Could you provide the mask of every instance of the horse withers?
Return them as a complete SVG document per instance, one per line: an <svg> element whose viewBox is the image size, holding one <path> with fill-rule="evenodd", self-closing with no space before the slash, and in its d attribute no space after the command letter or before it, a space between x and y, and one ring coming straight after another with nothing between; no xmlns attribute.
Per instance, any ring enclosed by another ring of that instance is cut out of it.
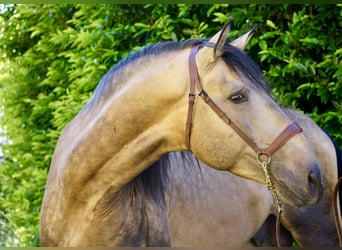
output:
<svg viewBox="0 0 342 250"><path fill-rule="evenodd" d="M144 236L152 230L157 234L164 230L163 221L145 221L144 217L132 217L128 205L126 214L117 213L127 204L119 204L127 195L125 186L166 153L190 148L199 159L213 168L227 171L263 184L265 172L282 202L300 207L316 204L322 196L322 180L320 164L306 135L301 133L301 129L274 101L259 69L242 51L249 39L249 32L231 44L225 41L230 28L230 23L210 39L198 39L181 42L167 42L149 46L127 57L110 70L101 80L90 100L79 113L63 130L56 146L47 181L40 217L41 246L87 246L110 245L169 245L169 238L156 237L146 242ZM138 230L143 234L130 235L126 232ZM134 203L139 209L144 203L136 199ZM105 231L109 223L114 234ZM155 213L162 211L149 206ZM258 160L263 164L263 168L258 167ZM127 191L136 193L136 189Z"/></svg>

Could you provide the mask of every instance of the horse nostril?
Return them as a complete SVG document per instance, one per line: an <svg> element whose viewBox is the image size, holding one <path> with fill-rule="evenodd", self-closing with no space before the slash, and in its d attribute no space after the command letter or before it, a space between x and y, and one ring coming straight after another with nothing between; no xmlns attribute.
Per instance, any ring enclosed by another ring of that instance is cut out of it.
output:
<svg viewBox="0 0 342 250"><path fill-rule="evenodd" d="M322 192L322 185L319 171L310 171L309 175L308 176L308 181L309 189L312 194L316 194L318 193L320 197L320 193Z"/></svg>

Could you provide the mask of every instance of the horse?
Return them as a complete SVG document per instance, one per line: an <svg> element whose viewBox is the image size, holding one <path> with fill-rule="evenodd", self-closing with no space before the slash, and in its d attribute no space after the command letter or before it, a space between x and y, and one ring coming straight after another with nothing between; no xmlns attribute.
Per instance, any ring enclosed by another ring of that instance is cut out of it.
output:
<svg viewBox="0 0 342 250"><path fill-rule="evenodd" d="M239 176L262 183L266 174L279 199L284 203L300 207L316 204L322 197L322 182L321 167L308 138L302 133L302 129L281 109L273 98L259 68L243 51L252 31L230 43L226 41L232 22L228 22L219 32L209 39L194 39L183 42L164 42L148 46L126 57L104 75L89 101L81 110L64 128L58 140L49 171L40 214L40 237L42 246L118 246L127 245L170 246L170 238L163 232L168 229L165 219L160 220L157 215L163 211L163 203L155 201L159 208L142 203L138 195L130 204L138 210L144 205L144 211L153 212L157 217L146 221L144 216L133 217L126 204L118 202L136 193L136 189L126 189L127 184L168 152L189 150L203 162L214 169L228 171ZM140 234L126 234L139 229ZM105 230L110 223L112 231ZM126 215L117 213L126 210ZM263 168L254 166L259 163Z"/></svg>

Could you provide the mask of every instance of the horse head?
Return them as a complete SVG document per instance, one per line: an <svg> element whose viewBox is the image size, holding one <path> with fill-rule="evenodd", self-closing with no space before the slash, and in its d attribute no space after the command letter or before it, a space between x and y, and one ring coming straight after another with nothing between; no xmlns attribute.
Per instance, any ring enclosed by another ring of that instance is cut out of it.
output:
<svg viewBox="0 0 342 250"><path fill-rule="evenodd" d="M230 171L237 175L263 183L265 179L263 171L256 159L265 153L269 166L269 175L275 189L279 194L280 199L286 203L301 206L317 203L322 194L322 181L320 165L313 149L308 140L307 135L303 134L298 127L292 133L289 125L292 121L271 96L269 89L263 78L259 68L244 54L243 50L249 40L254 29L231 43L226 42L226 37L230 29L230 22L225 27L208 41L203 42L194 58L196 66L195 70L190 69L190 82L192 79L191 74L198 74L198 79L196 85L199 91L198 95L202 97L204 101L200 100L196 101L191 116L192 121L191 125L190 144L192 152L207 164L217 169ZM272 152L268 152L268 148L273 148ZM194 95L190 88L190 96Z"/></svg>

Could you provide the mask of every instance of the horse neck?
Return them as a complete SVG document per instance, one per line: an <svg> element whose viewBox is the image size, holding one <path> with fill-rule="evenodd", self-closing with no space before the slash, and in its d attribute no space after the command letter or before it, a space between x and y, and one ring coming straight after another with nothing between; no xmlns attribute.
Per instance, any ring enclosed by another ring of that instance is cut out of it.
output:
<svg viewBox="0 0 342 250"><path fill-rule="evenodd" d="M98 102L94 97L84 108L66 127L60 137L55 153L48 179L49 185L45 195L46 199L52 199L51 204L62 206L61 211L70 212L70 206L79 209L77 204L86 204L87 208L82 207L82 211L87 211L90 217L94 208L109 188L115 193L155 161L166 152L185 149L184 139L187 104L187 97L186 93L188 80L186 51L167 54L162 57L150 58L136 62L121 72L119 79L126 79L126 83L116 83L114 78L109 84L121 84L115 93L102 93L106 97L101 97Z"/></svg>
<svg viewBox="0 0 342 250"><path fill-rule="evenodd" d="M126 79L126 83L109 83L122 85L118 90L110 96L104 92L105 100L97 104L93 99L63 133L63 138L71 138L74 143L70 143L70 139L58 148L67 146L69 149L63 149L63 155L73 152L68 160L76 160L82 172L92 172L89 168L96 170L107 165L114 169L114 165L136 166L138 164L149 166L151 162L145 163L144 158L156 160L159 155L171 150L180 150L179 145L184 144L184 124L186 117L186 78L178 69L175 75L176 67L185 68L180 66L179 58L168 54L164 58L146 59L147 63L142 59L126 69L119 78Z"/></svg>

